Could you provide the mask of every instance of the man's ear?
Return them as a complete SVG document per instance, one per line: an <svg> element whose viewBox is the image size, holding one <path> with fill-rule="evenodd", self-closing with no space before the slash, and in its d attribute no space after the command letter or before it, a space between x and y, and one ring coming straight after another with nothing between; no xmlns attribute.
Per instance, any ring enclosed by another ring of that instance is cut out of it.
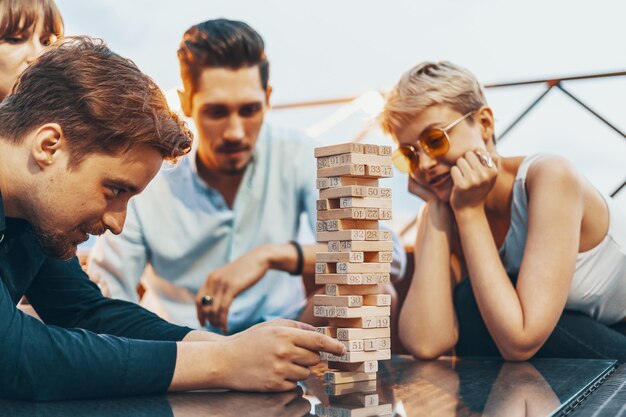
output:
<svg viewBox="0 0 626 417"><path fill-rule="evenodd" d="M33 157L36 162L42 169L53 164L55 162L61 158L61 151L65 145L63 131L60 125L56 123L48 123L39 127L35 132L35 136L32 145L31 152Z"/></svg>
<svg viewBox="0 0 626 417"><path fill-rule="evenodd" d="M486 143L490 142L494 134L494 121L492 109L488 106L483 106L478 110L477 117L478 123L480 124L483 141Z"/></svg>
<svg viewBox="0 0 626 417"><path fill-rule="evenodd" d="M183 114L187 117L191 117L191 94L189 93L185 90L177 90L178 95L181 107Z"/></svg>
<svg viewBox="0 0 626 417"><path fill-rule="evenodd" d="M271 94L272 96L273 89L271 85L268 85L265 93L266 97L266 104L268 108L271 108L270 100Z"/></svg>

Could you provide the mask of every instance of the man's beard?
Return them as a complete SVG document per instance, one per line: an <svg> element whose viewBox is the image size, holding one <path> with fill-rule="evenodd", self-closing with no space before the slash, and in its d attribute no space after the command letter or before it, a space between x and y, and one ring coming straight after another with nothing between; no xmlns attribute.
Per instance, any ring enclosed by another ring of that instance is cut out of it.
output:
<svg viewBox="0 0 626 417"><path fill-rule="evenodd" d="M69 235L75 231L80 231L87 234L100 235L106 231L106 227L100 224L94 225L81 225L73 231L69 233L63 233L47 231L37 226L33 225L31 231L32 235L42 251L45 255L56 259L69 260L76 256L77 245L71 239Z"/></svg>

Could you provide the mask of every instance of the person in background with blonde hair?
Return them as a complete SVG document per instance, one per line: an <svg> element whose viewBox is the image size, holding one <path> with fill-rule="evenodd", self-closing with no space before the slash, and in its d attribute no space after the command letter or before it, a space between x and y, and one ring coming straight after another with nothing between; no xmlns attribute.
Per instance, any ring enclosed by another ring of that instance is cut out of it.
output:
<svg viewBox="0 0 626 417"><path fill-rule="evenodd" d="M549 356L605 357L626 361L626 218L611 198L602 195L566 160L560 156L543 154L511 157L500 156L495 149L493 111L488 105L481 85L468 70L448 62L424 62L405 73L389 95L381 118L384 130L392 135L398 146L393 156L395 166L408 174L408 190L425 201L417 222L417 236L414 249L415 269L411 285L400 315L399 335L408 350L418 358L432 359L459 347L474 346L471 355L493 355L490 337L503 358L514 361L531 359L549 340ZM471 331L482 318L489 335ZM469 314L467 307L474 299L480 316ZM467 291L470 284L473 295L469 301L460 292ZM457 354L468 354L468 349L457 349Z"/></svg>

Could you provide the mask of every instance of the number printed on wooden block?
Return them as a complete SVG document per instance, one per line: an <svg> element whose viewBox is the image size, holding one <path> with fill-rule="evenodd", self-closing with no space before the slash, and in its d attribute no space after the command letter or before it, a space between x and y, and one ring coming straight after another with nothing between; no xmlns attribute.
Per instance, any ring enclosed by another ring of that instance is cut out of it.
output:
<svg viewBox="0 0 626 417"><path fill-rule="evenodd" d="M340 341L340 343L344 344L345 347L346 345L346 351L363 351L364 349L364 345L363 340L350 340L348 341Z"/></svg>
<svg viewBox="0 0 626 417"><path fill-rule="evenodd" d="M336 328L331 327L327 326L323 326L321 327L316 327L315 331L330 337L336 338L337 336Z"/></svg>

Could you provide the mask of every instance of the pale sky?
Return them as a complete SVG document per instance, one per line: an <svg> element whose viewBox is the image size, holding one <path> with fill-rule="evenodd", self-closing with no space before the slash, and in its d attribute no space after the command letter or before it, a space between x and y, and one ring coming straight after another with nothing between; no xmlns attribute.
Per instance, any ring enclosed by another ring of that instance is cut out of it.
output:
<svg viewBox="0 0 626 417"><path fill-rule="evenodd" d="M176 52L181 36L188 27L203 20L222 17L246 21L263 36L271 64L271 83L274 88L273 103L278 104L361 95L364 91L389 89L405 70L423 60L449 60L468 68L485 84L508 81L609 72L626 71L626 4L622 1L538 1L454 0L426 1L318 0L305 2L296 0L176 0L56 0L65 19L67 34L86 34L104 38L116 52L132 59L166 91L180 85ZM514 155L547 152L563 155L573 161L601 192L609 193L626 179L626 141L558 91L552 91L498 147L502 155ZM626 77L566 83L565 87L621 129L626 131ZM497 131L502 131L543 89L538 86L488 90L488 98L496 116ZM274 110L268 117L271 122L305 129L337 111L338 105L298 110ZM393 180L396 223L400 223L416 211L420 203L404 191L406 178L397 177ZM350 140L366 124L364 114L355 114L319 138L324 141L341 142ZM384 143L390 141L374 131L365 141ZM626 212L626 189L616 200Z"/></svg>

